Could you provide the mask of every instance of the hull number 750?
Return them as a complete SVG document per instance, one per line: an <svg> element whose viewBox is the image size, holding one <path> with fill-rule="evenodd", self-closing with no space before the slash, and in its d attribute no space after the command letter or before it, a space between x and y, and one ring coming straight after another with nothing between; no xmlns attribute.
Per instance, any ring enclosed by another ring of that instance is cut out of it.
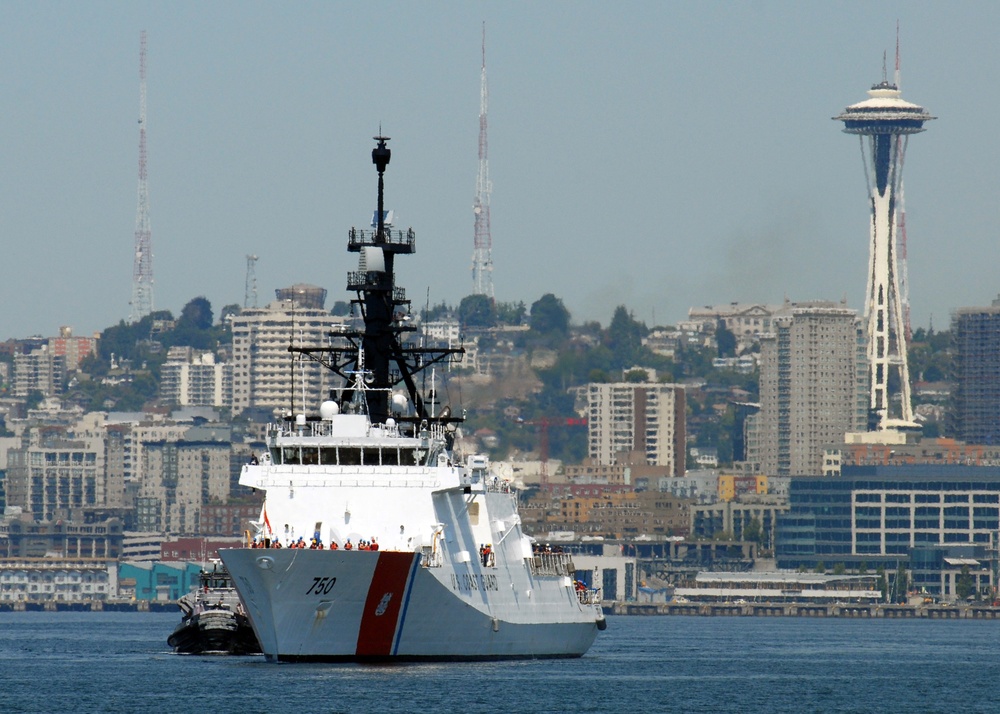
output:
<svg viewBox="0 0 1000 714"><path fill-rule="evenodd" d="M313 577L313 583L305 594L314 594L318 595L329 594L336 582L336 577Z"/></svg>

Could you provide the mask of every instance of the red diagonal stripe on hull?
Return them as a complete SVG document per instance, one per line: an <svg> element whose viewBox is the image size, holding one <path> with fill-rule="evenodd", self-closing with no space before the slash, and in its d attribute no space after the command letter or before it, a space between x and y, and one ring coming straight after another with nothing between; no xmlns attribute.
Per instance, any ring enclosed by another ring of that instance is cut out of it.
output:
<svg viewBox="0 0 1000 714"><path fill-rule="evenodd" d="M404 599L406 585L415 554L395 552L380 552L364 606L356 649L356 656L386 656L390 655L400 610Z"/></svg>

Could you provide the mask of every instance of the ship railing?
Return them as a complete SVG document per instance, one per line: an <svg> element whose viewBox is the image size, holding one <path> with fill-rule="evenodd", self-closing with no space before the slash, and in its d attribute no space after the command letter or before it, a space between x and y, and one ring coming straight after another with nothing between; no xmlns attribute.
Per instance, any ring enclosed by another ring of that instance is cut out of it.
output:
<svg viewBox="0 0 1000 714"><path fill-rule="evenodd" d="M269 436L293 437L297 436L308 437L329 437L334 435L336 427L330 420L310 420L299 425L294 422L280 423L273 423L268 427ZM401 435L398 425L372 424L369 429L369 437L397 437Z"/></svg>
<svg viewBox="0 0 1000 714"><path fill-rule="evenodd" d="M530 560L531 571L533 575L571 576L575 574L575 568L573 563L571 554L565 553L535 553Z"/></svg>
<svg viewBox="0 0 1000 714"><path fill-rule="evenodd" d="M586 605L593 605L600 604L601 600L600 592L600 588L584 588L576 590L577 597L580 603Z"/></svg>
<svg viewBox="0 0 1000 714"><path fill-rule="evenodd" d="M347 286L347 290L383 290L388 291L393 287L395 276L384 272L376 271L348 271Z"/></svg>
<svg viewBox="0 0 1000 714"><path fill-rule="evenodd" d="M383 229L381 241L377 230L370 230L351 228L349 232L349 238L348 247L349 251L357 252L361 248L367 246L382 246L398 252L413 253L415 244L415 231L411 228L405 231L399 230Z"/></svg>
<svg viewBox="0 0 1000 714"><path fill-rule="evenodd" d="M401 467L386 467L381 471L375 473L367 472L345 472L333 475L326 472L327 467L309 466L291 467L279 476L273 475L263 475L255 480L254 488L266 489L277 484L288 485L290 477L294 477L294 487L321 487L365 488L390 486L396 488L433 489L441 488L443 483L440 477L429 468L411 468L407 472Z"/></svg>
<svg viewBox="0 0 1000 714"><path fill-rule="evenodd" d="M497 493L514 493L510 480L499 478L501 477L496 476L485 478L484 483L485 491Z"/></svg>

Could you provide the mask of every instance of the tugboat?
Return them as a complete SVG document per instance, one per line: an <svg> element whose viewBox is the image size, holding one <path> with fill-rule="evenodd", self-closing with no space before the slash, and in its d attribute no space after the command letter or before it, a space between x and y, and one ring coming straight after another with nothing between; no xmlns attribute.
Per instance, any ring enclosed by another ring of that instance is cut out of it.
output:
<svg viewBox="0 0 1000 714"><path fill-rule="evenodd" d="M220 551L268 661L484 660L583 656L606 623L595 591L577 589L572 554L536 552L532 539L522 532L516 489L492 471L487 455L458 456L452 449L459 417L447 406L440 410L433 385L424 397L415 376L435 363L459 360L464 349L416 346L403 339L411 330L406 292L395 285L394 257L415 252L415 233L390 230L383 207L383 175L391 157L387 137L377 136L372 158L378 173L378 198L373 230L350 229L348 251L360 253L358 270L348 274L348 289L358 296L351 301L363 317L363 329L336 331L323 346L288 347L294 359L317 361L337 375L341 384L311 413L291 413L268 429L268 450L257 464L244 465L239 483L267 493L254 536L248 547Z"/></svg>
<svg viewBox="0 0 1000 714"><path fill-rule="evenodd" d="M177 654L219 654L240 655L261 654L261 649L238 595L232 584L232 579L221 564L215 563L211 570L202 570L199 576L199 587L177 600L182 613L182 619L167 641Z"/></svg>

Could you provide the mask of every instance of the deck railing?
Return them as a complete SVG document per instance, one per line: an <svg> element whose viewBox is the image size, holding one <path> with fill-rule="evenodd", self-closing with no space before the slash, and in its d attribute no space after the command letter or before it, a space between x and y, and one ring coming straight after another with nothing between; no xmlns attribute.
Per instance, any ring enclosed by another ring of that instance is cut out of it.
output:
<svg viewBox="0 0 1000 714"><path fill-rule="evenodd" d="M575 574L575 568L570 553L538 553L533 555L530 561L532 575L571 576Z"/></svg>

